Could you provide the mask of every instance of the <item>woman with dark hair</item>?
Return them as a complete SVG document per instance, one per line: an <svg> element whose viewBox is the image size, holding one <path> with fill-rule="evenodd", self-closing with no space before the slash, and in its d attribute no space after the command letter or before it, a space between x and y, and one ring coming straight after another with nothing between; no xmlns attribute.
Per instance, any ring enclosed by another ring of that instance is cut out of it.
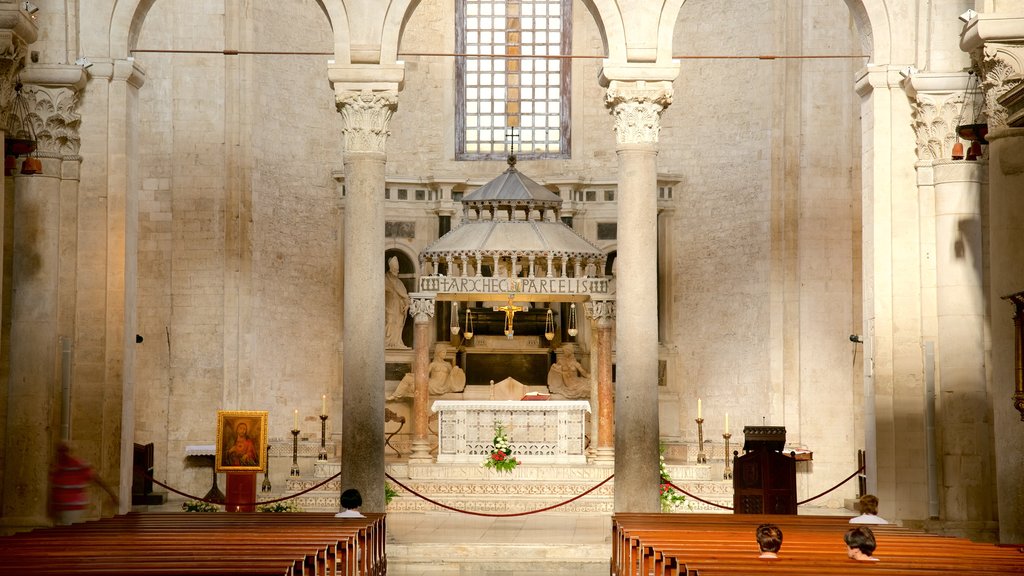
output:
<svg viewBox="0 0 1024 576"><path fill-rule="evenodd" d="M781 547L783 538L783 534L780 528L773 524L761 524L756 530L756 537L759 547L761 553L759 558L768 559L773 559L778 558L778 553Z"/></svg>
<svg viewBox="0 0 1024 576"><path fill-rule="evenodd" d="M844 540L848 548L848 557L854 560L861 561L878 561L878 559L871 556L876 548L876 542L872 531L866 527L858 527L848 530L844 535Z"/></svg>

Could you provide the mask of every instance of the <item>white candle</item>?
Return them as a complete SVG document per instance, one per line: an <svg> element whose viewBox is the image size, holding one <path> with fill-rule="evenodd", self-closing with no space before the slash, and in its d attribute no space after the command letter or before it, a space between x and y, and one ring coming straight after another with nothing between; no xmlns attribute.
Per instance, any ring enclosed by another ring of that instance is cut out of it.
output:
<svg viewBox="0 0 1024 576"><path fill-rule="evenodd" d="M702 401L699 397L698 399L697 410L697 418L702 418Z"/></svg>
<svg viewBox="0 0 1024 576"><path fill-rule="evenodd" d="M298 409L294 409L294 422L293 429L297 430L298 428L298 413L299 413Z"/></svg>
<svg viewBox="0 0 1024 576"><path fill-rule="evenodd" d="M322 409L321 413L322 415L326 415L327 414L326 405L327 405L326 400L326 395L322 395Z"/></svg>
<svg viewBox="0 0 1024 576"><path fill-rule="evenodd" d="M729 417L728 413L725 413L725 433L729 434Z"/></svg>

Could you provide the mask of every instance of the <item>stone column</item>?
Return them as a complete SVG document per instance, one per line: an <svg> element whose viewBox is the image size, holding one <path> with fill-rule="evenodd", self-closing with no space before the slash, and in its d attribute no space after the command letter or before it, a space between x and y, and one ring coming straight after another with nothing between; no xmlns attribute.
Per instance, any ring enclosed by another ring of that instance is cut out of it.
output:
<svg viewBox="0 0 1024 576"><path fill-rule="evenodd" d="M934 256L921 259L922 294L921 298L922 338L926 346L938 343L938 369L925 373L925 438L928 487L928 517L940 517L939 464L950 465L956 458L939 458L935 424L937 410L935 374L940 373L945 384L960 378L946 373L947 366L955 371L954 366L969 361L983 362L984 340L963 339L952 330L951 318L958 317L963 310L955 304L958 294L950 289L951 284L963 287L973 285L975 301L983 295L979 276L963 284L953 278L960 274L950 269L960 261L951 256L950 234L955 226L963 192L973 199L967 215L976 225L980 216L980 203L982 164L975 161L951 161L952 149L957 140L957 124L973 122L971 111L980 100L978 91L966 92L966 88L975 84L967 72L914 73L903 83L907 93L912 99L913 125L917 140L917 179L919 203L921 253ZM958 427L941 425L944 446L954 446L958 439L949 437L948 431ZM946 404L951 390L943 385L938 400ZM946 469L947 481L958 476ZM971 237L969 243L973 245L979 238Z"/></svg>
<svg viewBox="0 0 1024 576"><path fill-rule="evenodd" d="M431 462L430 443L428 439L429 401L429 374L431 334L433 325L431 321L434 315L435 307L435 298L415 293L410 295L412 299L409 312L414 320L414 348L415 352L413 368L415 387L413 402L413 429L412 452L409 462Z"/></svg>
<svg viewBox="0 0 1024 576"><path fill-rule="evenodd" d="M32 430L41 430L50 423L49 401L45 390L33 392L32 387L38 381L19 382L14 376L12 364L10 374L5 375L7 399L0 406L6 406L6 425L0 431L0 442L4 454L0 475L3 479L3 508L0 512L1 524L18 529L37 527L46 524L46 468L49 462L50 448L47 437L31 438L27 445L23 442L26 438L11 435L11 430L18 430L22 434ZM36 40L37 30L35 24L20 7L20 3L10 2L0 4L0 83L0 117L7 119L13 108L17 77L24 67L29 45ZM7 213L9 197L17 198L11 186L14 181L4 178L4 193L0 198L0 239L7 237L6 222L20 220L19 207L15 206L12 214ZM0 287L19 281L25 282L24 267L32 253L19 257L15 256L14 267L24 270L9 279L4 278L6 266L0 264ZM11 343L15 342L14 321L5 317L6 313L18 316L13 309L9 312L0 307L0 325L11 325ZM0 263L10 261L11 255L5 252L12 246L0 240ZM31 311L27 309L21 314L21 325L31 319ZM2 359L14 362L16 358L12 352ZM0 125L0 137L5 137L6 125ZM21 307L26 307L32 302L23 300ZM43 314L52 315L52 308ZM55 296L53 289L48 295Z"/></svg>
<svg viewBox="0 0 1024 576"><path fill-rule="evenodd" d="M614 115L618 164L618 214L617 337L616 348L618 357L615 402L615 497L614 508L616 512L659 512L659 458L657 274L657 145L660 128L660 113L672 102L672 82L626 82L612 79L607 90L606 103Z"/></svg>
<svg viewBox="0 0 1024 576"><path fill-rule="evenodd" d="M380 261L385 252L384 239L383 189L385 184L385 146L390 119L397 107L397 93L343 90L335 84L337 107L343 118L344 158L346 189L343 236L345 247L344 275L345 279L344 295L342 420L341 489L357 488L362 495L365 511L384 512L384 391L385 367L384 344L384 269Z"/></svg>
<svg viewBox="0 0 1024 576"><path fill-rule="evenodd" d="M992 519L991 483L992 479L991 434L985 363L985 298L983 288L984 257L983 253L981 212L982 181L988 166L982 162L950 161L935 161L936 294L938 327L939 409L938 419L941 441L943 519L947 522Z"/></svg>
<svg viewBox="0 0 1024 576"><path fill-rule="evenodd" d="M1002 297L1024 290L1024 183L1024 85L1022 81L1024 54L1024 16L982 13L963 27L960 48L971 55L985 94L985 114L988 126L988 253L990 325L990 405L986 407L993 444L984 448L992 451L995 462L995 491L990 483L975 490L996 499L996 513L990 508L964 510L969 521L982 522L998 518L998 538L1005 543L1024 541L1024 495L1019 484L1024 474L1024 445L1020 441L1020 415L1013 406L1015 345L1012 321Z"/></svg>
<svg viewBox="0 0 1024 576"><path fill-rule="evenodd" d="M922 334L921 222L920 201L914 166L915 139L908 128L913 111L901 85L900 65L865 67L855 85L861 100L862 134L862 259L864 367L863 384L864 410L864 438L868 491L877 495L894 518L919 518L927 516L927 480L923 423L924 405Z"/></svg>
<svg viewBox="0 0 1024 576"><path fill-rule="evenodd" d="M585 305L588 316L595 322L596 326L593 349L597 355L596 386L597 392L596 396L597 408L595 412L597 423L596 446L593 463L606 465L614 463L614 400L612 376L612 350L611 333L615 317L615 300L596 298Z"/></svg>
<svg viewBox="0 0 1024 576"><path fill-rule="evenodd" d="M60 338L73 336L75 261L77 228L76 207L80 167L77 101L84 79L81 68L64 66L53 69L25 71L21 78L51 85L23 84L20 95L23 115L12 119L12 125L19 127L19 137L33 137L37 146L33 155L41 159L43 172L30 176L20 174L20 161L15 173L10 359L10 377L8 393L8 429L20 433L7 438L7 461L18 465L3 486L7 489L16 489L16 493L5 493L4 517L15 522L19 516L38 526L46 523L48 472L58 432L71 436L71 407L61 406L66 401L61 389ZM97 492L92 501L102 502ZM62 422L62 407L68 419ZM50 434L29 432L51 430Z"/></svg>

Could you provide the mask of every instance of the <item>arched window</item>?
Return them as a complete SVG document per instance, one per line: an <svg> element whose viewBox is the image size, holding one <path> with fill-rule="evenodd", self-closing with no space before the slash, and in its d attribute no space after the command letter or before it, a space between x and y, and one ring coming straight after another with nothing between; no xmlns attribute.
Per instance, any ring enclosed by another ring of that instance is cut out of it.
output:
<svg viewBox="0 0 1024 576"><path fill-rule="evenodd" d="M503 159L512 151L522 158L569 158L569 87L571 60L560 57L571 53L571 0L458 0L456 18L456 46L457 114L456 159Z"/></svg>

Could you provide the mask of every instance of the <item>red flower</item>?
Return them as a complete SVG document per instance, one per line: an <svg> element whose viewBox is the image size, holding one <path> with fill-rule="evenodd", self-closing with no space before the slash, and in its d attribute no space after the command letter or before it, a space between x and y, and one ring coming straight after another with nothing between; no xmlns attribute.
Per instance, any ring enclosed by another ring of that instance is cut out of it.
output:
<svg viewBox="0 0 1024 576"><path fill-rule="evenodd" d="M502 461L506 458L504 453L500 451L495 451L497 452L492 453L492 458L496 461Z"/></svg>

